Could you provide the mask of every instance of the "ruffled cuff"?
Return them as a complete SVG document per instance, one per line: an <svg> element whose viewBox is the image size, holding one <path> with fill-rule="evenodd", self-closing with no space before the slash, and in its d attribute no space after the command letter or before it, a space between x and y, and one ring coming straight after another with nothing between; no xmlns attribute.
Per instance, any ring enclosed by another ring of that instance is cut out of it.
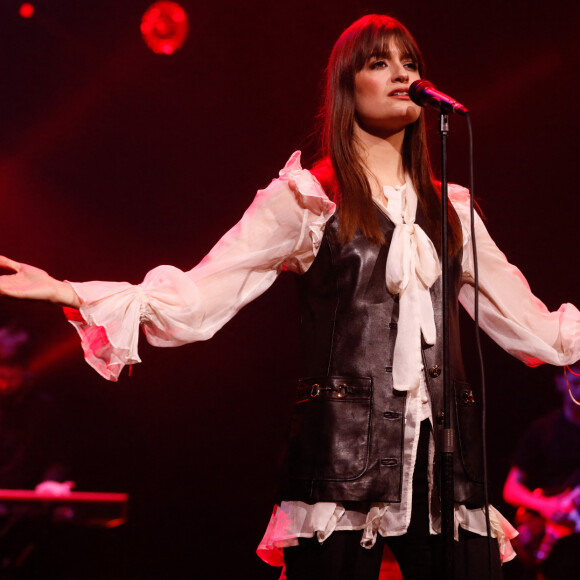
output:
<svg viewBox="0 0 580 580"><path fill-rule="evenodd" d="M87 363L107 380L117 381L124 366L141 362L137 351L141 303L139 287L126 283L102 282L89 282L87 283L70 283L82 302L80 309L64 308L65 316L78 332Z"/></svg>

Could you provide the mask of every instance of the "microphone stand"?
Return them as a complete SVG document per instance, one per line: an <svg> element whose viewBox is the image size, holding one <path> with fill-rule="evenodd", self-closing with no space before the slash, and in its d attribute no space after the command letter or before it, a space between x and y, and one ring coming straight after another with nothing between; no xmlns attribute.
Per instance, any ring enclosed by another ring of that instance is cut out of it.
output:
<svg viewBox="0 0 580 580"><path fill-rule="evenodd" d="M444 547L444 577L450 580L454 579L454 473L453 469L455 448L455 431L451 421L452 416L453 396L450 375L449 334L449 263L448 240L448 188L447 165L447 138L449 130L449 114L441 108L439 129L441 137L441 185L442 219L442 311L443 337L443 384L444 394L443 399L444 419L440 442L442 518L441 522Z"/></svg>
<svg viewBox="0 0 580 580"><path fill-rule="evenodd" d="M423 79L414 81L409 88L409 97L417 104L424 107L428 106L439 109L440 114L441 156L441 203L442 207L441 228L442 242L441 246L442 256L442 299L443 401L443 429L439 431L440 438L439 442L440 466L441 519L441 527L444 549L444 579L449 580L454 579L454 532L455 528L454 513L454 477L455 429L452 421L454 406L454 395L450 375L449 294L448 202L447 153L447 138L449 130L449 113L453 112L467 116L468 112L467 108L435 88L432 83Z"/></svg>

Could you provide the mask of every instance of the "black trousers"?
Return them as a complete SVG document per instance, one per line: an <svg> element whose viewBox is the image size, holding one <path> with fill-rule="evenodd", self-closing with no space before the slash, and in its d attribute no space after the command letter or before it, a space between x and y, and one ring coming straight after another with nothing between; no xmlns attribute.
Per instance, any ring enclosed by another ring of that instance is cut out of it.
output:
<svg viewBox="0 0 580 580"><path fill-rule="evenodd" d="M413 505L410 525L406 535L384 538L378 535L374 548L368 549L360 547L361 531L336 531L322 544L315 538L299 539L299 545L284 550L287 580L376 580L379 575L384 545L388 546L394 554L405 580L450 580L444 577L443 544L441 536L429 534L428 478L429 425L427 420L422 424L413 482ZM487 538L460 529L459 541L454 543L455 580L501 580L502 576L497 542L492 540L492 563L490 571Z"/></svg>

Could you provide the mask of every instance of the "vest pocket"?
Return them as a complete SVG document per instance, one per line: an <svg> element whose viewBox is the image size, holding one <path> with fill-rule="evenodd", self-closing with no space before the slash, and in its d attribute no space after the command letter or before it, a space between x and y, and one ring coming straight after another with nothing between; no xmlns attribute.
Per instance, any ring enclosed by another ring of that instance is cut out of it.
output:
<svg viewBox="0 0 580 580"><path fill-rule="evenodd" d="M291 479L336 481L357 479L367 470L369 454L372 398L372 378L340 377L329 377L301 379L298 384L297 400L291 425L290 438L288 446L288 474Z"/></svg>

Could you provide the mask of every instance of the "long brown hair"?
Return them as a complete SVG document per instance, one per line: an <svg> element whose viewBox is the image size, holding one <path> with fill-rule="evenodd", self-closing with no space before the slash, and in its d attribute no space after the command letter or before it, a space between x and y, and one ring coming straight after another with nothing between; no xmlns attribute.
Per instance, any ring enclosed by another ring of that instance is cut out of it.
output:
<svg viewBox="0 0 580 580"><path fill-rule="evenodd" d="M333 48L326 73L326 85L324 103L320 114L321 156L313 171L329 194L339 204L340 218L339 234L342 243L349 242L358 229L372 243L381 245L385 242L373 201L371 189L354 137L355 115L355 99L354 92L355 76L364 66L369 58L387 53L392 42L402 54L409 58L417 65L419 74L424 75L424 63L417 45L409 31L394 18L383 15L367 15L356 21L342 33ZM441 243L441 203L440 188L434 179L429 160L424 119L422 112L419 119L405 128L402 151L403 169L409 174L418 197L418 203L427 220L427 232L439 250ZM460 223L454 211L450 209L449 213L450 237L449 242L450 254L455 255L461 247L462 240Z"/></svg>

